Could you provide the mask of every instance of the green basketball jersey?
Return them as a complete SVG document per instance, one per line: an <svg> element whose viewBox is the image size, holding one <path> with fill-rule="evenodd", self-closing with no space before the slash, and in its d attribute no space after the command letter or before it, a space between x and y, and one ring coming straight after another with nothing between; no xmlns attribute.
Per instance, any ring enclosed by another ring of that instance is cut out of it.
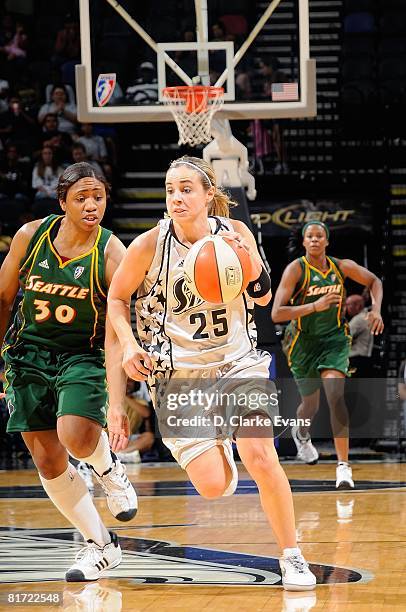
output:
<svg viewBox="0 0 406 612"><path fill-rule="evenodd" d="M84 352L104 348L107 287L104 274L104 251L112 232L100 227L93 247L82 255L64 262L53 245L63 216L50 215L42 223L32 238L20 268L19 281L23 296L12 324L6 335L3 347L4 351L22 342L42 345L50 350Z"/></svg>
<svg viewBox="0 0 406 612"><path fill-rule="evenodd" d="M301 266L302 272L301 278L295 289L293 296L291 299L291 305L296 306L314 302L327 293L336 293L340 295L342 299L338 309L334 305L327 310L322 312L315 312L309 315L297 319L290 323L299 332L303 332L310 335L317 336L325 336L337 332L337 330L343 331L345 323L343 312L343 306L345 303L345 298L344 277L338 265L337 261L333 258L327 257L329 267L327 271L323 272L311 265L304 256L298 259Z"/></svg>

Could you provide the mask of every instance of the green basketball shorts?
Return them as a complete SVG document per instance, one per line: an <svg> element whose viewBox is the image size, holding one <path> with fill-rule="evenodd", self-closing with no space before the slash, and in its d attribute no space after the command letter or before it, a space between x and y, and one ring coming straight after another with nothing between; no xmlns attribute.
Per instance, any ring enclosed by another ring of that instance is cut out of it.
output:
<svg viewBox="0 0 406 612"><path fill-rule="evenodd" d="M283 347L292 373L298 386L301 396L310 395L321 387L321 371L326 370L336 370L348 376L349 367L349 356L351 345L351 336L346 335L344 331L327 336L312 336L301 333L294 335L288 327L285 334Z"/></svg>
<svg viewBox="0 0 406 612"><path fill-rule="evenodd" d="M107 394L105 376L104 357L102 352L75 354L46 350L37 345L23 345L10 349L4 354L6 383L4 384L5 398L10 415L7 427L7 432L24 432L55 429L58 416L75 415L88 418L104 426L106 421Z"/></svg>

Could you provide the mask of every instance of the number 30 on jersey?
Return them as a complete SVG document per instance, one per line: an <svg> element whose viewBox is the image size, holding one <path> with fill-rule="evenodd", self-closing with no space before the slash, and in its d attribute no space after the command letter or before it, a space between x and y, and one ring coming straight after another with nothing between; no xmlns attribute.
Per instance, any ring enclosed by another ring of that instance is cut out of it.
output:
<svg viewBox="0 0 406 612"><path fill-rule="evenodd" d="M54 315L56 320L60 323L65 324L69 324L75 319L76 315L76 310L70 306L66 305L60 305L55 308ZM35 299L34 304L37 310L35 317L35 322L42 323L48 320L52 315L52 313L49 307L50 302L45 300Z"/></svg>

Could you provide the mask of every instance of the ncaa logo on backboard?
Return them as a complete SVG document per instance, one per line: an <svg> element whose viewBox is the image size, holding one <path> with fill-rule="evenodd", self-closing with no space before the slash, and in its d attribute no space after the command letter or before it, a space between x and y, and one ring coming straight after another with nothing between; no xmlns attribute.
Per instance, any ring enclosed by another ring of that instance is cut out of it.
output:
<svg viewBox="0 0 406 612"><path fill-rule="evenodd" d="M100 74L97 79L95 92L97 104L101 107L107 104L111 97L113 93L116 83L116 76L115 72L110 74Z"/></svg>
<svg viewBox="0 0 406 612"><path fill-rule="evenodd" d="M85 268L82 266L77 266L74 271L74 278L75 280L79 278L82 274L83 273Z"/></svg>

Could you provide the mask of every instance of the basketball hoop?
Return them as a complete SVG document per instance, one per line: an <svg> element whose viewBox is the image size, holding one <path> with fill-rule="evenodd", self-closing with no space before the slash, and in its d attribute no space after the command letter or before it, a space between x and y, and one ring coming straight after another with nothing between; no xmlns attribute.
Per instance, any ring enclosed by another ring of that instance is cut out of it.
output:
<svg viewBox="0 0 406 612"><path fill-rule="evenodd" d="M212 140L211 129L211 123L213 115L218 111L223 103L224 90L222 87L206 86L185 86L167 87L163 89L163 93L164 101L173 115L179 130L179 139L178 144L188 144L192 146L209 142Z"/></svg>

